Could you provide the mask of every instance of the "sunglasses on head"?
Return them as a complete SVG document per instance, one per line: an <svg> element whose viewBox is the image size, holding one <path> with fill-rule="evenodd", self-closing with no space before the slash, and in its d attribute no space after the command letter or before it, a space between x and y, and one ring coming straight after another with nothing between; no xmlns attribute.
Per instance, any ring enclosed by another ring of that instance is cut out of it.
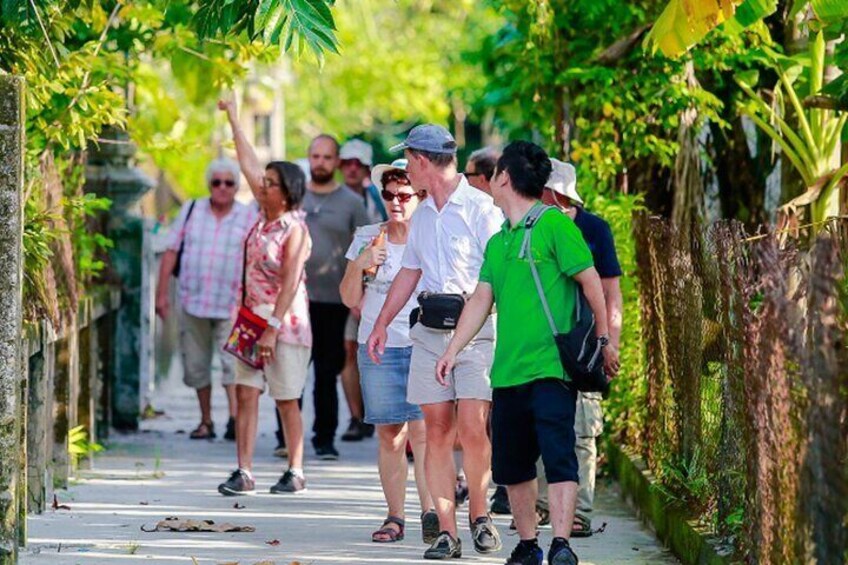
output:
<svg viewBox="0 0 848 565"><path fill-rule="evenodd" d="M381 194L383 199L388 202L392 202L396 198L401 204L405 203L409 201L416 195L419 199L423 198L424 191L420 191L413 193L395 193L387 189L382 189Z"/></svg>
<svg viewBox="0 0 848 565"><path fill-rule="evenodd" d="M221 186L222 184L229 188L235 187L235 181L229 180L213 179L211 182L211 186L217 188Z"/></svg>

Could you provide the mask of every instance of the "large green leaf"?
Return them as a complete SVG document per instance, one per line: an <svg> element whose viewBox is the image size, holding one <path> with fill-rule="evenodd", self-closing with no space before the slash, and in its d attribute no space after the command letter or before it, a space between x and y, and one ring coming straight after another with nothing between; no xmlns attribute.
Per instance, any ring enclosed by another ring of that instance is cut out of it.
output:
<svg viewBox="0 0 848 565"><path fill-rule="evenodd" d="M848 0L810 0L810 5L817 18L825 24L834 23L848 18Z"/></svg>
<svg viewBox="0 0 848 565"><path fill-rule="evenodd" d="M646 44L654 53L658 48L665 56L674 58L679 56L698 43L711 31L720 25L727 24L729 30L734 31L742 30L774 12L777 7L777 0L670 0L668 4L657 20L646 38Z"/></svg>
<svg viewBox="0 0 848 565"><path fill-rule="evenodd" d="M304 45L314 52L320 58L325 51L338 52L335 23L331 10L334 0L256 0L252 1L216 0L200 0L199 8L195 17L195 24L201 37L213 37L217 35L237 35L246 29L249 36L261 38L266 44L282 43L285 50L292 48L299 52Z"/></svg>

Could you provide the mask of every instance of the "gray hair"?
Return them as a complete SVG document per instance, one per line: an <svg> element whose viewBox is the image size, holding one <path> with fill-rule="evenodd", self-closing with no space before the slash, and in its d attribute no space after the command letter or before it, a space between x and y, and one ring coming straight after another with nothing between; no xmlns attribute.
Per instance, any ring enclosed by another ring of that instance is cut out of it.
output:
<svg viewBox="0 0 848 565"><path fill-rule="evenodd" d="M499 151L492 147L483 147L472 152L468 158L468 162L472 162L477 165L477 169L487 180L491 180L495 170L500 155Z"/></svg>
<svg viewBox="0 0 848 565"><path fill-rule="evenodd" d="M207 187L215 173L228 173L232 175L236 188L239 188L241 172L239 165L236 161L228 158L219 158L212 161L207 167L205 175Z"/></svg>

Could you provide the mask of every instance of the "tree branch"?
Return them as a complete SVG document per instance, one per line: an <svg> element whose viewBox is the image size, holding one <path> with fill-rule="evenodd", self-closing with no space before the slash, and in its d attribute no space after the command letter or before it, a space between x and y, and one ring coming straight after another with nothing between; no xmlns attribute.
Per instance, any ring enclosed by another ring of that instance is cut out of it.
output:
<svg viewBox="0 0 848 565"><path fill-rule="evenodd" d="M804 98L803 105L806 108L813 108L838 111L848 111L848 101L843 101L829 96L819 95L815 95Z"/></svg>
<svg viewBox="0 0 848 565"><path fill-rule="evenodd" d="M643 26L637 29L627 36L617 41L603 51L595 58L595 62L602 65L608 65L616 63L630 53L641 41L645 33L649 31L654 23L643 25Z"/></svg>

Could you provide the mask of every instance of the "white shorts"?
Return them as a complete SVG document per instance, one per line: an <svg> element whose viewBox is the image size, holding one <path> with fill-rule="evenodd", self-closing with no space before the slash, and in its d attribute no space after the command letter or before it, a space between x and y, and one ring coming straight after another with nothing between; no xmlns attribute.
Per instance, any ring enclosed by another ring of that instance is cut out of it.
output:
<svg viewBox="0 0 848 565"><path fill-rule="evenodd" d="M235 384L253 387L264 391L267 382L269 396L275 400L290 400L299 399L302 395L306 382L311 353L311 348L303 346L290 344L278 341L274 359L265 363L264 369L255 369L239 360L236 361L235 376Z"/></svg>

